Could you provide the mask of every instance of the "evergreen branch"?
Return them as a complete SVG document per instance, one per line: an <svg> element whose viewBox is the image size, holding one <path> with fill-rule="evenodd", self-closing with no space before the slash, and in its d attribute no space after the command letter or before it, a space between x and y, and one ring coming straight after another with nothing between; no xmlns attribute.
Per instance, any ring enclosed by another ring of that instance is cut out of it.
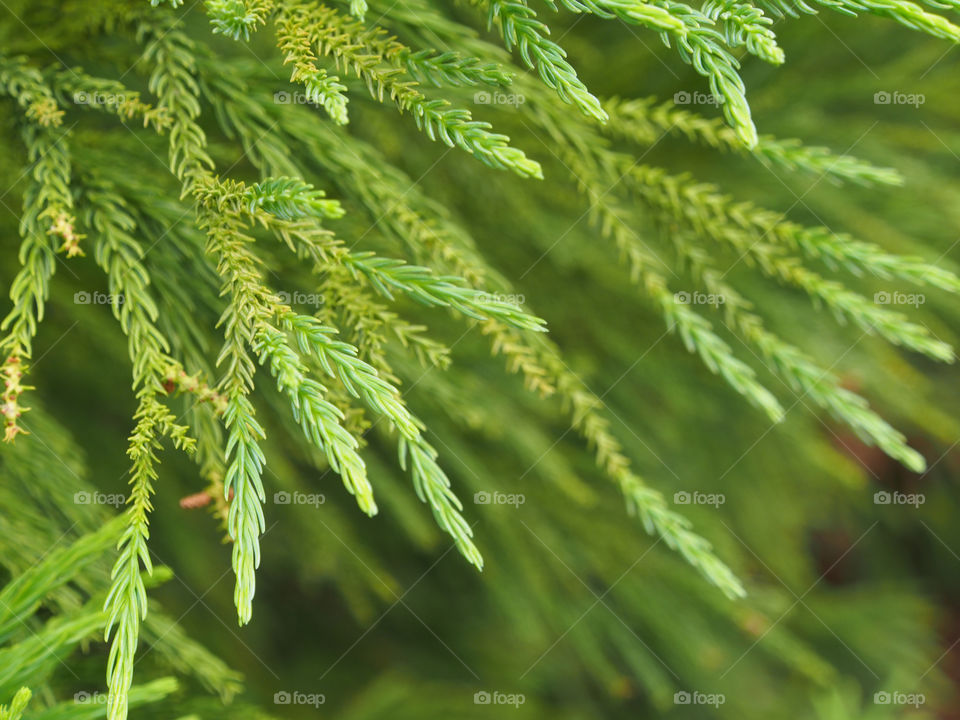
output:
<svg viewBox="0 0 960 720"><path fill-rule="evenodd" d="M723 309L728 326L742 335L744 341L756 347L769 367L794 390L826 410L835 418L851 427L860 439L868 444L875 444L887 454L915 472L923 472L926 466L923 456L908 446L903 435L870 409L865 399L841 386L839 377L821 367L808 355L765 328L761 317L749 311L750 305L710 264L708 256L699 248L683 239L680 233L672 233L671 237L682 257L686 259L703 282L708 293L724 298Z"/></svg>
<svg viewBox="0 0 960 720"><path fill-rule="evenodd" d="M731 246L745 257L756 261L764 274L802 289L814 299L821 300L840 317L847 317L867 333L877 333L892 343L906 347L944 361L952 361L954 355L951 346L931 337L927 328L908 321L902 313L892 312L872 302L838 282L829 280L803 266L799 260L785 255L783 248L766 242L766 237L783 242L796 236L798 226L779 223L779 217L756 211L750 204L730 205L728 199L713 192L713 187L706 185L694 185L658 169L636 165L627 170L631 189L657 212L665 223L680 221L697 234ZM829 234L814 231L805 241L843 253L849 252L829 240ZM876 261L862 252L858 255L862 261Z"/></svg>
<svg viewBox="0 0 960 720"><path fill-rule="evenodd" d="M26 119L42 127L56 127L62 124L63 111L59 106L52 91L44 81L42 74L28 63L27 58L20 56L12 57L0 53L0 93L12 97L24 112Z"/></svg>
<svg viewBox="0 0 960 720"><path fill-rule="evenodd" d="M330 261L344 265L354 279L363 278L383 297L394 301L394 292L400 292L427 306L448 307L467 317L479 320L495 320L522 330L545 331L544 321L525 312L515 304L505 301L497 295L467 287L464 280L453 275L437 276L428 267L409 265L402 260L380 257L371 252L351 252L318 229L307 224L272 222L272 226L293 250L303 250L313 257L316 272L322 272Z"/></svg>
<svg viewBox="0 0 960 720"><path fill-rule="evenodd" d="M22 379L28 370L27 362L32 356L32 342L43 316L50 285L56 267L55 248L48 236L60 237L63 242L59 249L70 257L82 253L79 243L83 236L76 232L72 215L73 201L70 189L71 175L70 156L65 134L55 138L49 128L31 123L22 129L28 162L34 165L25 192L19 230L22 239L19 254L21 268L11 284L9 294L14 306L0 324L0 332L5 333L0 342L0 350L5 356L3 367L4 388L0 410L4 426L4 442L13 442L17 435L26 433L17 420L29 409L20 405L20 396L29 387L22 384ZM16 75L5 68L6 78L0 78L0 89L15 95L27 108L35 106L37 97L52 97L48 89L35 83L36 77L27 69Z"/></svg>
<svg viewBox="0 0 960 720"><path fill-rule="evenodd" d="M276 378L278 389L288 395L293 406L294 417L300 424L306 438L325 453L330 467L341 476L348 492L356 497L359 506L368 516L376 515L377 508L363 461L357 453L358 441L340 424L344 419L343 412L323 398L329 393L320 383L306 377L307 369L301 358L288 344L285 335L274 327L265 324L257 330L254 348L262 364L269 362L271 374Z"/></svg>
<svg viewBox="0 0 960 720"><path fill-rule="evenodd" d="M459 53L450 51L440 53L429 49L414 51L401 45L395 55L395 59L402 64L408 73L418 82L441 87L445 85L462 86L473 86L484 84L496 87L508 86L512 81L513 75L495 63L484 62L473 56L463 56Z"/></svg>
<svg viewBox="0 0 960 720"><path fill-rule="evenodd" d="M322 106L334 121L342 125L348 122L346 87L341 84L338 77L329 75L325 70L316 66L316 57L311 48L311 38L302 13L290 11L286 4L282 4L276 22L276 29L280 50L285 53L284 64L293 63L291 81L302 83L309 100Z"/></svg>
<svg viewBox="0 0 960 720"><path fill-rule="evenodd" d="M265 459L258 442L266 435L254 416L254 410L247 396L253 391L255 366L247 351L254 342L257 323L262 322L269 306L268 292L262 287L256 259L247 247L253 240L241 233L239 221L232 215L215 213L201 203L200 222L208 234L207 253L216 259L217 271L223 282L222 294L229 299L219 323L224 327L224 344L217 361L218 366L226 364L220 390L228 399L223 418L227 434L227 466L224 482L224 498L229 500L228 531L233 540L232 563L236 578L235 599L240 625L246 624L252 617L252 602L255 591L255 571L260 562L259 537L266 528L261 504L266 501L261 478Z"/></svg>
<svg viewBox="0 0 960 720"><path fill-rule="evenodd" d="M743 3L736 0L709 0L701 8L702 12L717 24L722 32L728 46L732 48L745 46L748 52L774 65L781 65L785 59L783 50L778 46L775 35L770 28L772 20L764 15L761 9L749 3Z"/></svg>
<svg viewBox="0 0 960 720"><path fill-rule="evenodd" d="M171 171L184 185L182 196L186 196L198 180L215 165L206 150L206 136L197 121L201 111L198 98L199 88L194 75L196 71L196 45L182 31L175 29L170 19L155 21L143 19L138 29L139 40L146 43L143 60L154 65L149 81L149 90L159 98L158 108L170 118L169 164Z"/></svg>
<svg viewBox="0 0 960 720"><path fill-rule="evenodd" d="M302 141L312 157L322 157L336 180L354 193L380 221L377 225L421 257L429 257L436 265L446 268L473 286L483 286L494 274L472 250L472 240L445 216L443 207L419 195L411 180L384 164L367 147L348 135L336 133L310 121L307 114L285 113L278 118L290 137ZM667 537L684 556L696 563L699 570L732 597L743 594L743 588L727 567L710 553L708 543L694 534L680 516L671 512L660 494L646 487L629 470L629 463L599 410L603 405L555 355L531 344L525 334L493 320L484 322L481 330L490 337L494 351L506 356L508 369L522 374L526 388L542 396L558 391L578 432L595 451L598 464L625 495L628 508L639 512L647 529ZM270 126L266 119L258 119L258 111L244 100L247 96L242 87L219 81L211 100L238 123Z"/></svg>
<svg viewBox="0 0 960 720"><path fill-rule="evenodd" d="M252 603L255 592L255 571L260 561L259 536L266 530L262 507L265 497L261 478L265 459L258 442L266 437L263 429L254 417L254 410L246 394L238 389L230 393L223 421L228 434L227 447L227 467L224 483L224 497L229 498L228 531L233 542L232 563L236 579L234 599L240 625L248 623L252 616Z"/></svg>
<svg viewBox="0 0 960 720"><path fill-rule="evenodd" d="M469 562L482 570L483 560L472 541L472 530L460 513L463 506L451 489L449 479L436 462L437 453L422 435L422 423L407 410L397 389L380 377L375 368L359 358L355 347L333 338L337 330L322 325L314 318L291 312L284 312L281 317L284 327L293 332L302 351L313 355L327 375L340 380L351 395L361 400L372 410L386 417L399 434L399 453L401 468L409 470L419 499L429 505L439 526L453 538L459 550Z"/></svg>
<svg viewBox="0 0 960 720"><path fill-rule="evenodd" d="M118 517L93 533L85 534L66 547L53 550L38 563L14 578L0 592L0 644L8 640L22 624L24 619L32 616L42 602L53 590L68 583L115 544L118 531L124 521Z"/></svg>
<svg viewBox="0 0 960 720"><path fill-rule="evenodd" d="M781 140L768 135L761 135L753 150L746 147L734 131L720 119L706 118L682 108L669 101L657 105L653 98L630 100L614 98L603 103L610 119L603 129L613 136L648 146L665 133L680 134L692 142L698 142L722 151L752 155L766 164L778 165L790 170L801 169L817 175L867 185L872 184L901 185L904 179L895 169L878 167L850 155L835 155L827 148L803 145L798 139Z"/></svg>
<svg viewBox="0 0 960 720"><path fill-rule="evenodd" d="M366 84L371 95L381 101L386 93L392 98L401 112L410 111L419 127L432 140L439 139L449 147L459 147L493 168L511 170L521 176L542 178L542 172L538 163L526 157L522 151L509 145L507 136L491 132L489 123L475 121L468 110L451 107L447 100L429 99L418 89L415 81L402 79L407 74L399 62L375 51L381 34L329 7L303 4L296 6L310 24L311 41L317 44L321 53L332 57L345 75L352 69Z"/></svg>
<svg viewBox="0 0 960 720"><path fill-rule="evenodd" d="M855 16L862 11L891 19L909 28L938 38L960 42L960 28L942 16L928 12L919 5L909 0L808 0L814 5L821 6L849 16ZM778 17L788 15L796 17L798 11L810 14L816 14L818 10L805 0L759 0L759 4ZM935 3L933 7L943 7Z"/></svg>
<svg viewBox="0 0 960 720"><path fill-rule="evenodd" d="M14 696L9 705L0 705L0 720L20 720L32 696L31 691L25 687L21 687Z"/></svg>
<svg viewBox="0 0 960 720"><path fill-rule="evenodd" d="M157 477L155 467L157 463L156 451L160 448L159 438L165 435L170 437L178 448L191 449L194 441L186 436L187 428L179 425L170 411L158 401L152 391L144 390L141 394L135 416L136 426L129 440L128 454L131 459L130 480L131 492L126 513L125 529L118 545L119 553L111 574L111 586L103 607L107 617L105 625L105 640L112 640L107 665L107 682L109 690L107 708L108 720L126 720L128 708L127 700L133 677L134 660L141 624L147 613L147 597L141 570L141 563L148 574L154 573L148 546L148 517L152 507L153 484Z"/></svg>
<svg viewBox="0 0 960 720"><path fill-rule="evenodd" d="M634 238L629 220L610 198L610 193L600 191L604 184L596 175L594 169L574 153L561 148L562 158L575 177L579 188L589 202L602 234L613 239L621 255L630 259L631 281L641 286L663 316L669 330L677 330L688 352L698 354L705 366L713 373L718 374L735 390L776 423L783 419L784 410L773 394L757 380L755 370L735 356L731 347L715 333L710 322L668 289L666 279L654 269L660 263L649 255Z"/></svg>
<svg viewBox="0 0 960 720"><path fill-rule="evenodd" d="M720 104L725 118L745 145L750 148L756 145L757 136L745 94L745 88L739 73L739 63L721 44L723 37L712 28L713 20L702 12L672 0L629 1L613 0L559 0L562 4L575 12L589 12L606 18L617 17L628 23L648 27L659 32L667 44L673 40L683 61L690 65L701 75L708 79L712 93Z"/></svg>
<svg viewBox="0 0 960 720"><path fill-rule="evenodd" d="M378 257L369 253L351 253L344 258L347 267L362 274L376 290L389 299L394 299L391 290L402 292L425 305L449 307L468 317L480 320L496 320L514 328L539 332L545 331L545 321L527 313L516 305L501 300L495 295L464 286L463 281L455 276L437 276L427 267L407 265L403 260Z"/></svg>
<svg viewBox="0 0 960 720"><path fill-rule="evenodd" d="M601 122L606 122L606 115L596 97L590 93L566 58L566 52L556 43L549 39L550 28L538 19L534 10L523 0L471 0L472 4L487 10L488 26L498 25L507 51L517 45L522 60L528 68L536 69L542 81L558 95L564 102L575 105L582 113Z"/></svg>
<svg viewBox="0 0 960 720"><path fill-rule="evenodd" d="M412 350L420 364L426 367L448 368L451 364L450 349L427 335L425 326L409 322L372 298L369 289L359 284L353 274L343 266L331 265L326 272L324 309L318 315L326 324L350 328L349 342L357 346L360 356L374 366L385 379L397 386L402 382L394 373L386 357L385 346L390 338L395 338L404 349Z"/></svg>
<svg viewBox="0 0 960 720"><path fill-rule="evenodd" d="M164 110L143 102L138 92L130 89L118 81L88 75L78 68L68 68L54 74L54 86L62 103L70 102L83 107L107 112L126 120L137 117L142 119L144 127L152 126L155 131L160 133L167 127L170 121Z"/></svg>
<svg viewBox="0 0 960 720"><path fill-rule="evenodd" d="M158 308L149 291L150 276L142 262L143 250L131 234L137 225L126 209L123 200L108 187L91 184L84 196L87 203L85 218L87 225L96 231L95 261L107 274L112 304L112 310L128 340L128 351L133 367L133 388L155 393L164 392L163 382L166 371L173 361L169 354L170 344L157 327Z"/></svg>
<svg viewBox="0 0 960 720"><path fill-rule="evenodd" d="M249 40L252 32L265 23L272 11L274 4L272 0L205 0L206 9L211 21L214 33L221 33L235 40Z"/></svg>
<svg viewBox="0 0 960 720"><path fill-rule="evenodd" d="M249 188L244 195L248 202L248 212L254 214L258 209L283 220L294 220L309 217L335 219L343 217L344 211L338 200L325 199L324 191L312 189L314 187L298 178L281 178L268 179Z"/></svg>

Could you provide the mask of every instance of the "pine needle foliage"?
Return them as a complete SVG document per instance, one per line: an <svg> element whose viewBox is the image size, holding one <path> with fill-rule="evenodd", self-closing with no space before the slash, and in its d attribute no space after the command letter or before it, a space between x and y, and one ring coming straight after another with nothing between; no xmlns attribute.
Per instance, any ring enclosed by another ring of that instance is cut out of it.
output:
<svg viewBox="0 0 960 720"><path fill-rule="evenodd" d="M782 422L788 411L765 372L916 473L927 462L896 429L796 340L780 336L748 299L752 286L721 270L719 258L742 260L756 277L798 291L855 329L936 361L953 362L954 348L920 321L872 301L854 282L865 276L960 294L960 279L949 270L821 225L804 225L752 202L737 201L715 186L646 162L639 150L669 135L788 171L800 170L843 183L882 187L901 184L899 173L828 149L757 133L741 65L755 59L777 67L786 61L772 21L825 8L852 15L870 12L941 40L960 41L960 29L947 17L905 0L815 2L711 0L698 7L671 0L474 0L458 11L438 2L235 0L203 2L212 38L183 29L187 10L172 2L118 2L87 18L86 36L114 35L133 64L128 72L107 53L95 64L103 78L68 65L48 69L40 43L19 54L0 52L0 92L14 119L23 164L19 246L2 333L4 441L30 444L29 378L56 271L90 266L102 275L132 368L129 494L124 514L15 577L0 593L0 642L12 639L18 617L35 612L41 600L113 545L113 568L102 594L88 593L79 612L41 624L37 636L2 649L0 718L20 719L32 695L20 682L44 682L51 654L103 631L110 644L106 665L108 720L125 720L131 705L173 693L174 683L136 687L133 669L150 614L147 586L158 581L148 539L154 496L164 488L163 441L193 458L230 544L238 623L251 622L273 476L267 420L278 404L317 462L335 472L363 514L374 516L395 491L383 484L364 453L367 431L382 423L418 499L464 558L479 570L485 565L467 508L446 467L449 453L433 440L434 430L410 409L422 400L400 388L412 360L433 368L457 364L450 346L419 322L423 310L443 310L467 329L480 328L494 353L538 396L557 395L569 428L581 436L644 529L671 548L730 599L746 594L741 580L654 485L636 471L612 429L604 400L570 366L516 286L517 268L497 269L452 212L389 162L352 125L409 121L427 139L459 152L467 184L479 172L491 184L503 170L525 183L555 182L577 193L594 226L595 249L689 353L772 422ZM656 34L702 79L722 117L711 118L655 99L607 98L592 92L559 40L561 16L585 16ZM167 174L152 189L84 144L88 111L100 111L116 127L135 121L118 145L164 164ZM522 96L521 123L549 142L529 150L466 107L473 92ZM235 73L218 60L219 47L226 43L268 42L273 54L263 65L288 72L290 87L270 97L259 69ZM687 301L676 282L687 268L702 290L725 301L716 315ZM294 91L323 114L278 100ZM305 293L336 301L321 309L304 307ZM122 84L134 69L145 80L143 93Z"/></svg>

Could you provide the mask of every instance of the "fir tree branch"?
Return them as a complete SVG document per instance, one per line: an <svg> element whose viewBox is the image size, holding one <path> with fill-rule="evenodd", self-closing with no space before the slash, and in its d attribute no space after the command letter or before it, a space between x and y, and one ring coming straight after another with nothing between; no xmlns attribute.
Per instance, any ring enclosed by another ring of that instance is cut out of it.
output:
<svg viewBox="0 0 960 720"><path fill-rule="evenodd" d="M330 75L323 69L317 67L308 27L305 23L305 13L282 3L276 22L276 29L280 50L285 53L284 64L293 63L291 81L303 84L308 99L322 106L336 123L343 125L348 123L346 88L335 75Z"/></svg>
<svg viewBox="0 0 960 720"><path fill-rule="evenodd" d="M757 135L746 98L744 85L739 73L739 63L721 44L723 38L712 26L714 21L703 12L672 0L650 0L646 2L637 1L624 3L619 0L559 0L562 4L575 12L589 12L606 18L617 17L628 23L648 27L661 33L665 42L674 41L681 58L709 81L712 93L721 105L724 116L746 146L751 149L757 142Z"/></svg>
<svg viewBox="0 0 960 720"><path fill-rule="evenodd" d="M345 75L352 69L366 84L371 95L381 101L386 93L392 98L401 112L410 111L419 127L432 140L439 139L450 147L459 147L493 168L511 170L521 176L543 178L539 164L525 156L522 151L509 145L507 136L490 132L490 124L473 120L468 110L452 108L447 101L438 99L431 100L418 90L415 81L402 79L407 74L398 62L375 52L380 33L326 6L296 5L310 23L311 40L316 43L322 54L331 56Z"/></svg>
<svg viewBox="0 0 960 720"><path fill-rule="evenodd" d="M815 14L819 11L814 5L827 8L849 16L855 16L862 11L891 19L907 27L937 38L960 42L960 28L943 17L926 11L919 5L909 0L809 0L814 4L808 4L807 0L759 0L758 4L762 6L777 17L792 16L796 17L799 12ZM938 4L933 7L943 7Z"/></svg>
<svg viewBox="0 0 960 720"><path fill-rule="evenodd" d="M12 60L0 55L0 93L12 96L23 109L27 122L21 130L28 161L33 167L25 193L19 231L22 238L19 255L21 268L11 284L9 294L13 307L0 324L0 350L4 355L3 370L4 388L0 410L4 426L3 442L11 442L25 431L18 421L27 409L20 404L20 397L28 387L21 383L28 370L27 361L32 357L32 341L43 318L51 280L56 266L55 247L50 236L63 240L59 250L71 257L83 253L78 242L84 237L76 231L71 190L71 164L66 131L56 137L52 129L60 124L62 116L52 92L39 74L21 58Z"/></svg>
<svg viewBox="0 0 960 720"><path fill-rule="evenodd" d="M221 33L235 40L249 40L251 33L257 30L259 26L263 25L273 10L274 4L272 0L205 0L205 7L210 18L214 33Z"/></svg>
<svg viewBox="0 0 960 720"><path fill-rule="evenodd" d="M31 691L25 687L21 687L14 696L9 705L0 705L0 720L20 720L32 696Z"/></svg>
<svg viewBox="0 0 960 720"><path fill-rule="evenodd" d="M314 356L326 374L341 381L351 395L363 401L372 410L385 417L400 435L398 443L401 467L409 469L419 499L429 505L439 526L451 536L464 557L481 570L484 562L472 540L472 530L460 513L463 506L450 487L450 481L436 462L437 453L422 435L423 424L407 410L397 389L380 377L375 368L359 358L355 347L333 338L337 330L322 325L314 318L291 312L283 312L280 318L284 327L293 332L302 351Z"/></svg>
<svg viewBox="0 0 960 720"><path fill-rule="evenodd" d="M743 154L749 153L766 164L778 165L790 170L801 169L821 177L826 176L834 180L846 180L865 185L873 184L900 185L904 182L902 176L894 169L878 167L850 155L835 155L827 148L804 145L797 139L781 140L768 135L761 135L752 151L745 146L735 132L720 119L706 118L682 108L669 101L657 105L653 98L630 100L614 98L603 103L610 119L603 129L611 135L645 145L652 144L665 133L680 134L692 142L698 142L722 151Z"/></svg>
<svg viewBox="0 0 960 720"><path fill-rule="evenodd" d="M841 386L839 378L821 367L808 355L765 328L761 317L749 311L751 304L737 292L710 263L709 256L699 248L684 239L680 233L670 233L682 257L688 261L696 274L703 282L708 293L724 298L723 309L727 325L741 335L746 343L753 345L768 364L768 368L780 377L796 392L801 393L800 398L809 397L816 405L827 410L833 417L850 426L861 440L868 444L875 444L887 454L915 472L923 472L926 466L923 456L908 446L903 435L870 409L865 399Z"/></svg>
<svg viewBox="0 0 960 720"><path fill-rule="evenodd" d="M133 678L134 659L141 626L147 612L147 599L141 567L149 574L154 573L148 546L148 517L152 507L153 484L156 479L157 450L161 447L158 439L165 435L172 439L176 447L187 450L191 449L194 441L186 435L187 427L179 425L170 411L159 402L151 389L145 388L140 394L138 407L134 416L136 426L129 440L128 454L132 462L130 473L131 492L126 513L126 527L119 543L119 553L111 575L112 584L103 607L107 617L105 625L105 640L112 640L107 665L107 682L109 690L107 705L108 720L126 720L128 708L128 696Z"/></svg>
<svg viewBox="0 0 960 720"><path fill-rule="evenodd" d="M575 105L586 115L602 122L606 122L606 115L596 97L591 94L577 75L576 71L566 59L566 52L548 37L550 33L549 27L538 19L534 10L523 0L470 0L473 4L487 11L489 28L497 24L507 50L517 45L524 64L531 69L536 69L542 81L565 102Z"/></svg>
<svg viewBox="0 0 960 720"><path fill-rule="evenodd" d="M70 102L78 106L110 113L124 120L136 117L142 119L144 127L152 127L158 134L167 127L170 121L163 109L156 108L142 100L139 93L115 80L88 75L78 68L68 68L54 74L54 88L63 104Z"/></svg>
<svg viewBox="0 0 960 720"><path fill-rule="evenodd" d="M949 345L931 337L927 328L908 321L902 313L893 312L872 302L838 282L826 279L802 265L800 261L785 255L783 247L766 242L766 238L783 243L792 240L802 247L815 247L847 256L851 262L854 255L878 269L883 268L882 253L872 255L855 246L850 250L830 239L831 233L816 230L798 235L799 226L782 222L756 210L749 204L732 205L706 185L694 185L656 169L645 166L633 166L627 172L631 189L662 216L666 222L681 221L698 234L731 246L744 256L755 261L764 274L804 290L814 299L820 299L840 317L847 317L867 333L877 333L892 343L906 347L944 361L953 361L954 353ZM933 274L930 282L955 283L944 270ZM908 262L905 276L916 276L916 271Z"/></svg>
<svg viewBox="0 0 960 720"><path fill-rule="evenodd" d="M145 19L140 22L137 35L145 45L144 62L154 65L149 82L149 90L159 98L158 108L169 117L171 125L169 148L169 164L172 172L184 184L182 197L186 196L201 177L213 167L213 162L206 150L206 135L196 121L200 114L199 89L195 78L196 66L195 44L181 31L174 28L170 19Z"/></svg>
<svg viewBox="0 0 960 720"><path fill-rule="evenodd" d="M781 65L785 59L784 52L777 44L775 35L770 28L772 20L764 15L762 10L749 3L743 3L736 0L709 0L701 8L702 12L719 26L729 47L733 48L745 46L748 52L774 65Z"/></svg>

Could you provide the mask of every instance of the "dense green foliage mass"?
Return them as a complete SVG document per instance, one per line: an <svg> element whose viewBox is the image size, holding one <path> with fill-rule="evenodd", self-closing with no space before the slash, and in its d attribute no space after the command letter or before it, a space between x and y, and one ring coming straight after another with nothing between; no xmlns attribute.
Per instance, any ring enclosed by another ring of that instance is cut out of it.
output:
<svg viewBox="0 0 960 720"><path fill-rule="evenodd" d="M9 297L0 329L4 441L0 454L0 720L149 716L253 718L328 713L337 717L617 717L856 718L938 713L953 703L957 530L956 328L960 90L952 48L960 38L956 0L707 1L699 7L669 0L427 0L127 2L5 0L0 11L0 258L0 282Z"/></svg>

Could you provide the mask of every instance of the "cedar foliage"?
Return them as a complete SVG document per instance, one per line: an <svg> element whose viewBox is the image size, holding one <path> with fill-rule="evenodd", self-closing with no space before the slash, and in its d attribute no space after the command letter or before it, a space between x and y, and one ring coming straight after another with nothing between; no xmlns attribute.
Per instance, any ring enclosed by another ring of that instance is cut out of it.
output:
<svg viewBox="0 0 960 720"><path fill-rule="evenodd" d="M525 260L505 246L529 241L487 232L529 214L547 214L573 196L591 226L567 262L608 292L639 301L662 328L638 347L621 327L616 341L589 327L588 353L630 344L628 372L667 334L769 422L781 424L797 403L918 474L927 467L924 457L834 369L846 353L826 358L800 326L827 310L847 329L848 344L868 335L933 362L954 361L948 334L870 295L862 278L947 297L960 291L960 281L935 252L904 255L818 220L802 223L646 158L666 136L837 183L886 193L903 182L898 171L816 146L757 132L742 66L786 62L772 21L819 11L808 4L591 0L474 0L457 9L424 0L327 3L259 0L202 3L75 2L50 10L14 1L6 9L0 67L10 184L22 194L18 247L7 247L10 306L2 328L4 468L22 484L46 472L75 497L81 472L65 478L57 460L77 451L60 426L33 398L43 393L32 370L57 343L34 347L47 313L71 295L55 284L64 273L84 283L71 304L106 302L119 328L95 333L125 338L133 402L125 512L116 519L70 507L47 519L42 498L27 504L29 544L11 559L3 609L33 632L6 649L3 717L19 718L32 692L42 697L42 715L70 714L47 684L60 652L101 632L107 643L105 716L123 720L134 705L161 701L178 688L171 676L135 685L146 636L159 651L156 663L230 699L239 678L151 605L148 589L170 574L155 564L149 525L174 450L193 460L195 483L230 546L236 616L242 626L252 620L270 499L296 471L283 457L287 452L335 475L364 515L395 512L394 530L414 540L432 536L377 455L386 447L437 525L468 563L484 568L483 545L538 541L551 551L561 541L498 524L480 535L451 464L482 454L468 442L441 438L445 421L474 430L505 422L516 406L548 428L557 409L595 459L591 470L578 459L551 460L545 469L568 504L593 509L607 500L591 480L607 478L646 531L698 571L691 578L669 558L657 559L659 577L670 581L646 620L664 619L680 594L689 619L697 608L762 637L776 628L777 602L746 605L744 580L724 560L739 551L731 529L718 553L668 496L678 477L667 463L636 469L631 449L659 456L584 379L555 336L551 299L517 288L569 231L535 228ZM711 118L674 102L594 92L560 38L572 15L590 18L590 33L655 33L702 84L679 92L707 94L720 113ZM960 40L953 5L824 1L815 5L849 14L875 14L942 41ZM645 639L608 627L601 633L660 708L675 680L630 645ZM798 636L776 633L771 653L818 688L828 686L835 670ZM477 328L536 400L525 399L502 377L497 398L475 386L492 362L472 349L457 358L460 339ZM478 441L477 448L540 460L552 450L550 434L531 429L528 434ZM442 188L418 186L438 162L455 167L460 208ZM361 523L345 515L333 534L365 566ZM46 556L35 549L82 516L88 533ZM791 290L792 323L772 311L768 282ZM602 641L579 647L600 678L611 661ZM564 507L554 527L576 527L589 544L590 527ZM27 620L42 600L57 610L57 618ZM363 606L371 593L345 581L344 593ZM532 560L516 558L517 569L541 577ZM490 461L515 477L526 467ZM482 107L512 97L517 109Z"/></svg>

